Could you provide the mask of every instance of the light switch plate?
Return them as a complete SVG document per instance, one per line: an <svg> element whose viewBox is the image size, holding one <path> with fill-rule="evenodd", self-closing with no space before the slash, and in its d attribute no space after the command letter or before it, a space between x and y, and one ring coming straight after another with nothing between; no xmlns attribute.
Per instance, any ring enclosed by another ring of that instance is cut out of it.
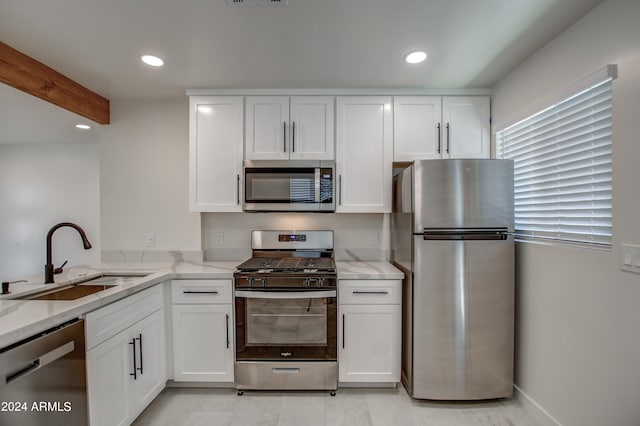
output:
<svg viewBox="0 0 640 426"><path fill-rule="evenodd" d="M621 270L640 274L640 245L625 244L621 244L620 263L620 268Z"/></svg>

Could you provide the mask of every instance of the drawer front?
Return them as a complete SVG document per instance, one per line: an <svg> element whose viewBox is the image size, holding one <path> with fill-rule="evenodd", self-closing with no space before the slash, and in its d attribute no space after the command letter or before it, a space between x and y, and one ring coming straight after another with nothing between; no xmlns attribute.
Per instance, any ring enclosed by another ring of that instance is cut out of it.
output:
<svg viewBox="0 0 640 426"><path fill-rule="evenodd" d="M86 330L86 345L88 350L94 347L144 318L155 311L162 308L164 303L163 291L162 290L164 285L160 284L153 287L132 295L94 311L88 313L85 318Z"/></svg>
<svg viewBox="0 0 640 426"><path fill-rule="evenodd" d="M339 305L346 304L400 304L402 296L401 287L401 280L339 280L338 287L338 301Z"/></svg>
<svg viewBox="0 0 640 426"><path fill-rule="evenodd" d="M232 280L226 279L183 279L172 281L172 304L212 304L232 303Z"/></svg>

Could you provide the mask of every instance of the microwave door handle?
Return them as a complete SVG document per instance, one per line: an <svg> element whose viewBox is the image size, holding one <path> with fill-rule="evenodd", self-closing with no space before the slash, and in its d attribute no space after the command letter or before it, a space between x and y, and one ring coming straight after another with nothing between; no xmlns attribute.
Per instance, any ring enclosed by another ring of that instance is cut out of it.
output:
<svg viewBox="0 0 640 426"><path fill-rule="evenodd" d="M321 173L321 169L316 167L314 175L314 199L315 203L320 203L320 197Z"/></svg>

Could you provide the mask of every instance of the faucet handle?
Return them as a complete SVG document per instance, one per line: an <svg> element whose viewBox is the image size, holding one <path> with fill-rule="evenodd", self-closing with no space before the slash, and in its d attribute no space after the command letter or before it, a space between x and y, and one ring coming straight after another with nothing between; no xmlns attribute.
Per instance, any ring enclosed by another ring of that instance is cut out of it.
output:
<svg viewBox="0 0 640 426"><path fill-rule="evenodd" d="M54 274L59 274L63 272L63 268L68 262L68 260L65 260L63 264L58 267L54 269Z"/></svg>

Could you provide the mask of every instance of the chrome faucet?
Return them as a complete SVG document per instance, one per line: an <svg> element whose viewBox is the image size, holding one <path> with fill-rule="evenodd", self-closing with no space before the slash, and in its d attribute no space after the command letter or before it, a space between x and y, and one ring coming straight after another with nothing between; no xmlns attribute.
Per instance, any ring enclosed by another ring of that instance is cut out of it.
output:
<svg viewBox="0 0 640 426"><path fill-rule="evenodd" d="M46 239L46 254L45 277L44 284L54 283L54 273L62 272L62 268L58 268L54 269L52 262L52 237L54 232L61 227L71 227L77 230L82 239L84 249L90 249L92 246L88 240L84 230L79 226L73 223L68 222L64 222L55 225L49 230Z"/></svg>

